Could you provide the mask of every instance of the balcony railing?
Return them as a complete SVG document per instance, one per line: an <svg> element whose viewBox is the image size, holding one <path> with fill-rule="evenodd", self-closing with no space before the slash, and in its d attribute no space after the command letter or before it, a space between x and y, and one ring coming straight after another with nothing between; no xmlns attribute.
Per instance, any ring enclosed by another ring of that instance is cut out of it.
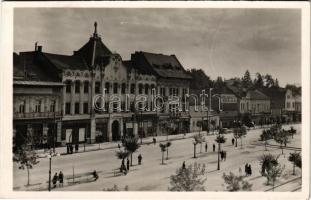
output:
<svg viewBox="0 0 311 200"><path fill-rule="evenodd" d="M57 118L61 116L61 112L34 112L32 113L14 113L13 115L13 119L28 119L45 118L55 118L53 117Z"/></svg>

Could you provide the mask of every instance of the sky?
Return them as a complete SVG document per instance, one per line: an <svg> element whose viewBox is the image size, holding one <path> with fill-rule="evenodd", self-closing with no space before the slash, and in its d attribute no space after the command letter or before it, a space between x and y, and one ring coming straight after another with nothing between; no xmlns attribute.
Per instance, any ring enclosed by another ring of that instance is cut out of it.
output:
<svg viewBox="0 0 311 200"><path fill-rule="evenodd" d="M98 25L97 30L106 46L112 51L120 54L124 60L130 59L130 55L136 51L143 51L170 55L175 54L181 63L186 69L195 68L202 68L207 75L214 79L218 76L228 79L234 77L242 77L246 70L250 71L253 79L256 73L269 74L278 79L280 85L284 86L288 83L301 85L301 19L300 10L294 9L242 9L232 8L228 9L204 8L144 8L19 8L15 8L14 15L14 51L18 53L22 51L33 51L35 42L43 46L43 52L71 55L88 41L94 30L94 22L97 21Z"/></svg>

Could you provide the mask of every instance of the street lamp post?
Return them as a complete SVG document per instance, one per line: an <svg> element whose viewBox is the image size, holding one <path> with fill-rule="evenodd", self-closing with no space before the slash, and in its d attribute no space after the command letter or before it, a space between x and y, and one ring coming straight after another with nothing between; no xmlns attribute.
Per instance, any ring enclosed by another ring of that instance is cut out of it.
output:
<svg viewBox="0 0 311 200"><path fill-rule="evenodd" d="M49 156L48 154L49 162L49 178L48 191L51 191L51 169L52 157L52 153L50 152Z"/></svg>
<svg viewBox="0 0 311 200"><path fill-rule="evenodd" d="M220 141L218 141L218 159L217 170L220 170ZM218 136L220 139L220 135L221 127L220 128L221 124L219 120L219 125Z"/></svg>

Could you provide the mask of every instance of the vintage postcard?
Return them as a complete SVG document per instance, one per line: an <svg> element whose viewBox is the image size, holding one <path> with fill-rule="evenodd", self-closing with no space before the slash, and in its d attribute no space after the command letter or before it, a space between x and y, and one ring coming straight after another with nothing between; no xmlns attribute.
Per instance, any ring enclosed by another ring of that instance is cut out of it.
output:
<svg viewBox="0 0 311 200"><path fill-rule="evenodd" d="M309 194L310 98L310 23L309 4L304 2L84 2L2 2L1 47L1 94L0 197L13 198L59 198L194 199L233 199L307 199Z"/></svg>

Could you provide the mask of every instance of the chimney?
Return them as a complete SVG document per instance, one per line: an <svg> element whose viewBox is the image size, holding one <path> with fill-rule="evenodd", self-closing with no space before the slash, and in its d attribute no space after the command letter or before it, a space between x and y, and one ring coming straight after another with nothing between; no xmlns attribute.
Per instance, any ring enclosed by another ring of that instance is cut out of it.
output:
<svg viewBox="0 0 311 200"><path fill-rule="evenodd" d="M38 46L37 49L38 52L42 52L42 46Z"/></svg>

